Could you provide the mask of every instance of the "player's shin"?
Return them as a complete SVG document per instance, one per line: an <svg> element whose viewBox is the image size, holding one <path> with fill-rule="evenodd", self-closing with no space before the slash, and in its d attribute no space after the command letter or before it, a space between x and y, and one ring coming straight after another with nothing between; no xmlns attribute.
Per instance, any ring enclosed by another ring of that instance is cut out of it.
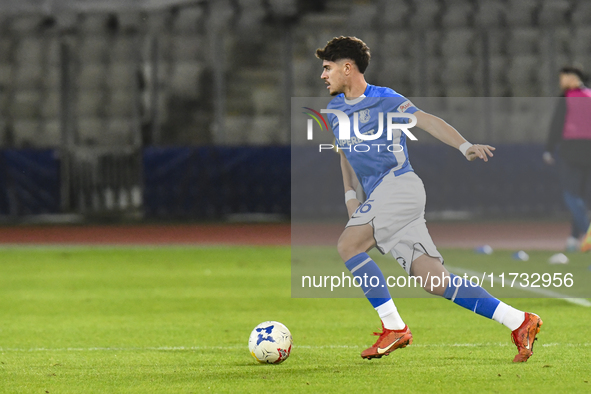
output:
<svg viewBox="0 0 591 394"><path fill-rule="evenodd" d="M455 303L480 315L496 321L504 325L513 331L523 323L525 316L524 312L518 310L491 296L484 288L453 274L450 274L450 282L444 294L445 298Z"/></svg>
<svg viewBox="0 0 591 394"><path fill-rule="evenodd" d="M345 264L353 276L355 281L363 290L366 297L378 313L383 323L385 328L392 330L399 330L404 329L405 325L399 314L389 293L385 278L377 264L371 259L367 253L361 253L348 260Z"/></svg>

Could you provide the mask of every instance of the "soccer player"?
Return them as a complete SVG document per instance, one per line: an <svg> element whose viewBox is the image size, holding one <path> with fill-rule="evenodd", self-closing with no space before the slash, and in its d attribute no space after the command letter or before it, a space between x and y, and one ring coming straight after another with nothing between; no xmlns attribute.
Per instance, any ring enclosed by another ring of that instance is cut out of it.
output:
<svg viewBox="0 0 591 394"><path fill-rule="evenodd" d="M580 239L587 231L590 224L587 207L584 201L584 194L587 180L591 174L591 90L583 85L583 75L582 70L576 67L565 66L559 71L559 83L564 97L556 108L547 139L546 151L542 157L547 164L555 164L553 155L558 145L562 161L560 170L564 201L572 216L572 227L571 234L566 242L566 252L576 252L580 247L582 251L591 250L591 240L588 236L581 244Z"/></svg>
<svg viewBox="0 0 591 394"><path fill-rule="evenodd" d="M366 141L353 137L349 140L339 140L339 120L335 114L329 112L328 117L333 127L340 155L347 210L350 218L338 241L337 249L347 268L356 277L377 277L380 281L377 286L362 282L361 287L382 321L382 330L375 344L361 353L361 357L366 359L379 358L412 343L411 331L400 316L387 288L383 272L366 252L375 247L383 254L390 252L408 274L423 278L423 288L432 294L442 296L458 305L504 325L512 331L512 339L518 350L513 362L525 362L532 355L534 342L543 322L538 315L518 310L493 297L484 289L448 272L443 264L443 258L436 248L427 230L424 217L426 197L423 183L410 166L406 145L406 135L399 130L393 130L390 141L385 132L376 140L368 141L373 149L356 149L356 145ZM334 37L325 47L316 50L316 56L324 62L321 78L326 82L328 92L334 97L327 109L344 111L352 128L357 120L359 132L371 137L385 122L386 113L392 112L412 114L416 117L417 125L443 142L457 149L470 161L481 159L486 162L495 148L488 145L471 145L451 126L441 119L418 109L407 99L389 88L367 84L364 74L370 60L370 51L367 45L357 37ZM442 275L447 279L432 288L427 278ZM356 191L360 182L367 198L363 204L357 199ZM383 148L392 144L392 150Z"/></svg>

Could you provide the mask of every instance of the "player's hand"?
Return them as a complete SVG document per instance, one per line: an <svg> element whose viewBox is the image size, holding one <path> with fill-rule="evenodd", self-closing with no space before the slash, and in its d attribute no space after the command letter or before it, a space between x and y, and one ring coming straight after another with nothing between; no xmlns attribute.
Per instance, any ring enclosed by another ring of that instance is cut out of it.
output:
<svg viewBox="0 0 591 394"><path fill-rule="evenodd" d="M555 164L555 160L550 152L544 152L543 156L543 160L546 164L551 165Z"/></svg>
<svg viewBox="0 0 591 394"><path fill-rule="evenodd" d="M488 157L494 157L492 152L496 149L489 145L474 144L466 150L465 156L469 161L473 161L478 158L486 162L488 161Z"/></svg>

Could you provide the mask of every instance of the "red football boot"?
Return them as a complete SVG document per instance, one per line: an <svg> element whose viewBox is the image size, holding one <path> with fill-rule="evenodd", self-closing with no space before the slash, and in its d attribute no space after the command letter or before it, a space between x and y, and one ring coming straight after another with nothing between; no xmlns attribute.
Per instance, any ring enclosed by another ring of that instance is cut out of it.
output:
<svg viewBox="0 0 591 394"><path fill-rule="evenodd" d="M533 353L533 346L537 335L543 322L539 316L533 313L527 313L526 311L524 321L519 328L512 332L511 336L513 343L517 346L518 352L513 361L514 362L526 362Z"/></svg>
<svg viewBox="0 0 591 394"><path fill-rule="evenodd" d="M384 328L383 323L382 324L382 332L374 332L373 335L379 336L379 337L375 344L361 353L361 357L365 359L380 358L385 355L389 355L393 351L399 348L403 348L411 344L413 339L412 334L407 325L401 330L391 330Z"/></svg>

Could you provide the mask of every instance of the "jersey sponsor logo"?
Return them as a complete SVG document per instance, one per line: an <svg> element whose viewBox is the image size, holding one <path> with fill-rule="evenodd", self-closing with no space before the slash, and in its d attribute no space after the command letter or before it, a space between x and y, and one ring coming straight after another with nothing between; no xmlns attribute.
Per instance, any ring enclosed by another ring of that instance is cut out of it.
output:
<svg viewBox="0 0 591 394"><path fill-rule="evenodd" d="M399 112L404 112L413 105L411 101L409 100L407 100L399 106Z"/></svg>
<svg viewBox="0 0 591 394"><path fill-rule="evenodd" d="M364 109L366 110L359 111L359 121L362 123L367 123L370 119L370 110L368 109Z"/></svg>

